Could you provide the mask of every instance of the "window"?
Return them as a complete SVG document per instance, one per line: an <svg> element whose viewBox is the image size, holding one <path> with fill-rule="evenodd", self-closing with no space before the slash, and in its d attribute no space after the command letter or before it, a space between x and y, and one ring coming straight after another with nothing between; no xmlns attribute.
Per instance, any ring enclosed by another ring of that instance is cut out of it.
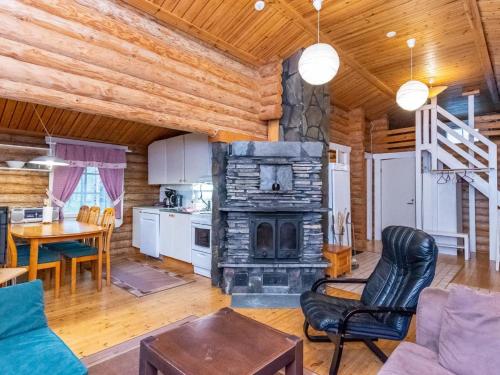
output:
<svg viewBox="0 0 500 375"><path fill-rule="evenodd" d="M82 205L93 206L100 206L102 211L105 208L113 206L111 201L106 192L99 175L98 169L94 167L87 167L82 175L78 185L71 197L64 207L64 212L65 216L76 216L79 210Z"/></svg>

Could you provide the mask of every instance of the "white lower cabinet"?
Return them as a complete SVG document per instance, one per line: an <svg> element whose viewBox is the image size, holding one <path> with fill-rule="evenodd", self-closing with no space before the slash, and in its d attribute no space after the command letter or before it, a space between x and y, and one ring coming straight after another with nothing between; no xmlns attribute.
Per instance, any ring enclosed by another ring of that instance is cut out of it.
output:
<svg viewBox="0 0 500 375"><path fill-rule="evenodd" d="M160 247L159 245L160 254L166 256L189 263L191 263L191 232L190 215L168 212L160 212Z"/></svg>

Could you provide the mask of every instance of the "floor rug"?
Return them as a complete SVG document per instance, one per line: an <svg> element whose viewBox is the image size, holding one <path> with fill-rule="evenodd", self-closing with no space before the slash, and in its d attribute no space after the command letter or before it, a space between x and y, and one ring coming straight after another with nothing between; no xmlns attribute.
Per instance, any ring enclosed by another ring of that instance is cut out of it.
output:
<svg viewBox="0 0 500 375"><path fill-rule="evenodd" d="M195 316L189 316L181 320L147 333L86 357L82 358L82 362L88 369L89 375L135 375L139 374L139 363L140 341L147 337L160 334L198 318ZM317 375L313 372L304 368L303 375ZM284 375L283 370L276 375Z"/></svg>
<svg viewBox="0 0 500 375"><path fill-rule="evenodd" d="M82 358L82 362L89 369L89 375L135 375L139 374L139 359L140 341L147 337L160 334L197 318L197 316L189 316L186 318L142 335L96 353L86 357Z"/></svg>
<svg viewBox="0 0 500 375"><path fill-rule="evenodd" d="M377 253L366 251L357 255L356 258L360 267L344 277L349 278L368 278L376 267L381 255ZM435 276L431 286L445 289L449 287L454 278L462 268L462 265L447 264L438 260ZM337 289L339 289L358 294L362 293L365 284L330 284L327 286Z"/></svg>
<svg viewBox="0 0 500 375"><path fill-rule="evenodd" d="M113 262L111 266L111 280L114 285L126 290L137 297L142 297L154 293L191 283L195 279L187 279L180 275L170 272L158 267L144 263L138 260L126 258Z"/></svg>

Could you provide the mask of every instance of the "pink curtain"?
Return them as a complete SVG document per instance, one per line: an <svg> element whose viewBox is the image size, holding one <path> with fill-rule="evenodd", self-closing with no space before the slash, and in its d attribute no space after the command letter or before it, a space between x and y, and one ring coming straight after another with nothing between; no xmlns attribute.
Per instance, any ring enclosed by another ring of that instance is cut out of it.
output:
<svg viewBox="0 0 500 375"><path fill-rule="evenodd" d="M123 192L124 176L124 169L119 169L99 168L99 174L103 183L105 189L108 195L111 199L115 208L115 214L117 219L121 219L121 212L124 190Z"/></svg>
<svg viewBox="0 0 500 375"><path fill-rule="evenodd" d="M63 167L62 166L54 168L53 181L53 186L52 193L49 192L49 197L56 206L60 208L59 213L60 219L64 219L63 209L64 205L70 198L77 186L84 171L84 167Z"/></svg>
<svg viewBox="0 0 500 375"><path fill-rule="evenodd" d="M63 218L63 206L69 199L75 190L86 167L97 167L106 192L112 201L116 211L116 218L120 219L124 190L123 192L124 170L126 167L126 155L125 150L105 147L95 147L91 146L57 143L55 151L56 156L69 162L70 167L55 167L54 172L53 191L49 192L49 196L56 206L60 206L60 217Z"/></svg>

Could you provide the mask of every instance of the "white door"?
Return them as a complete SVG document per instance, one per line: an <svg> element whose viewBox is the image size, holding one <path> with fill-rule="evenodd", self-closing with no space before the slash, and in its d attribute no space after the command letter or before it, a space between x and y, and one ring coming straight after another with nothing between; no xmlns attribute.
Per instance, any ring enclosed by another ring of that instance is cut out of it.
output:
<svg viewBox="0 0 500 375"><path fill-rule="evenodd" d="M140 225L141 230L140 249L141 253L151 256L155 257L159 257L159 230L160 232L159 223L159 214L157 214L142 212L140 218L141 216Z"/></svg>
<svg viewBox="0 0 500 375"><path fill-rule="evenodd" d="M381 161L381 230L390 225L401 225L411 227L415 227L416 214L415 207L415 157L388 159Z"/></svg>
<svg viewBox="0 0 500 375"><path fill-rule="evenodd" d="M184 164L185 160L184 155L184 136L180 136L172 138L166 140L166 153L167 177L168 183L174 184L183 183L185 182Z"/></svg>

